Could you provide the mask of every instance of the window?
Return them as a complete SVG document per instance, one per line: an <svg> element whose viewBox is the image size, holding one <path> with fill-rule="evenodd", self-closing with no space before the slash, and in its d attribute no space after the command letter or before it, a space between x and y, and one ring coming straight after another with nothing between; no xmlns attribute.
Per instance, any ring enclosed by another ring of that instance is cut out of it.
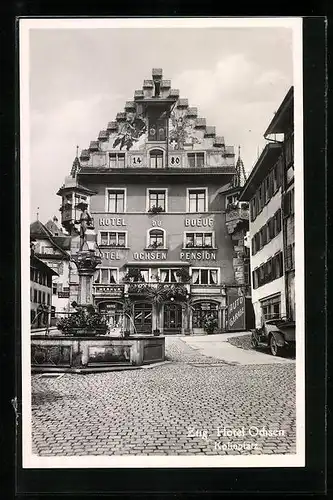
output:
<svg viewBox="0 0 333 500"><path fill-rule="evenodd" d="M97 269L95 277L95 283L98 284L114 284L118 283L118 270L115 268L99 268L101 269Z"/></svg>
<svg viewBox="0 0 333 500"><path fill-rule="evenodd" d="M274 256L272 260L272 279L276 279L282 276L283 274L283 267L282 252L280 252Z"/></svg>
<svg viewBox="0 0 333 500"><path fill-rule="evenodd" d="M275 235L279 234L281 230L281 209L279 209L275 214Z"/></svg>
<svg viewBox="0 0 333 500"><path fill-rule="evenodd" d="M218 284L218 270L216 269L204 268L193 268L192 271L192 283L194 284L209 285L214 285Z"/></svg>
<svg viewBox="0 0 333 500"><path fill-rule="evenodd" d="M163 168L163 151L161 150L154 150L150 152L150 168Z"/></svg>
<svg viewBox="0 0 333 500"><path fill-rule="evenodd" d="M285 269L289 271L294 269L295 265L295 245L293 244L291 244L287 246L285 256Z"/></svg>
<svg viewBox="0 0 333 500"><path fill-rule="evenodd" d="M218 320L218 306L216 303L206 302L202 302L194 304L193 309L193 328L204 328L206 320L208 316Z"/></svg>
<svg viewBox="0 0 333 500"><path fill-rule="evenodd" d="M38 292L38 298L37 302L40 303L42 302L42 294L40 290Z"/></svg>
<svg viewBox="0 0 333 500"><path fill-rule="evenodd" d="M38 302L38 293L36 289L34 289L33 294L33 302L36 303Z"/></svg>
<svg viewBox="0 0 333 500"><path fill-rule="evenodd" d="M270 175L268 175L265 179L265 180L263 184L264 188L264 204L265 204L269 201L270 197Z"/></svg>
<svg viewBox="0 0 333 500"><path fill-rule="evenodd" d="M273 169L272 176L272 193L275 194L278 188L278 168L276 164Z"/></svg>
<svg viewBox="0 0 333 500"><path fill-rule="evenodd" d="M207 209L207 196L206 189L189 189L188 192L188 212L192 213L199 212L205 212Z"/></svg>
<svg viewBox="0 0 333 500"><path fill-rule="evenodd" d="M100 246L121 247L126 247L126 232L108 231L101 231L100 234Z"/></svg>
<svg viewBox="0 0 333 500"><path fill-rule="evenodd" d="M123 153L109 153L109 164L110 168L125 168L125 154Z"/></svg>
<svg viewBox="0 0 333 500"><path fill-rule="evenodd" d="M211 232L186 232L185 235L185 247L188 248L212 248L213 246L213 233Z"/></svg>
<svg viewBox="0 0 333 500"><path fill-rule="evenodd" d="M161 118L161 116L156 115L158 116L151 116L150 115L149 120L148 141L165 141L166 137L166 118Z"/></svg>
<svg viewBox="0 0 333 500"><path fill-rule="evenodd" d="M50 305L51 303L51 297L50 293L47 293L47 304Z"/></svg>
<svg viewBox="0 0 333 500"><path fill-rule="evenodd" d="M74 197L75 205L76 206L80 203L84 203L88 205L89 207L89 203L87 199L87 196L76 193L75 193Z"/></svg>
<svg viewBox="0 0 333 500"><path fill-rule="evenodd" d="M285 155L286 167L288 167L293 163L294 157L294 148L293 135L292 135L288 137L285 142Z"/></svg>
<svg viewBox="0 0 333 500"><path fill-rule="evenodd" d="M261 236L262 246L265 246L267 243L267 225L264 225L261 230Z"/></svg>
<svg viewBox="0 0 333 500"><path fill-rule="evenodd" d="M125 211L125 190L113 190L109 189L108 192L108 204L107 211L113 213L121 213Z"/></svg>
<svg viewBox="0 0 333 500"><path fill-rule="evenodd" d="M45 304L45 292L42 292L42 304Z"/></svg>
<svg viewBox="0 0 333 500"><path fill-rule="evenodd" d="M150 212L157 211L162 212L166 212L166 202L167 200L166 189L162 189L158 190L149 189L148 192L148 211Z"/></svg>
<svg viewBox="0 0 333 500"><path fill-rule="evenodd" d="M256 209L255 198L254 196L251 200L250 205L250 212L251 222L253 222L255 220L256 216Z"/></svg>
<svg viewBox="0 0 333 500"><path fill-rule="evenodd" d="M262 300L261 303L261 307L263 320L273 319L275 318L279 318L281 314L281 299L280 295L270 299Z"/></svg>
<svg viewBox="0 0 333 500"><path fill-rule="evenodd" d="M268 226L268 241L272 240L275 236L275 226L274 217L271 217L273 218L269 219L267 224Z"/></svg>
<svg viewBox="0 0 333 500"><path fill-rule="evenodd" d="M151 229L150 231L149 229L148 247L151 248L165 248L165 244L164 231L161 229Z"/></svg>
<svg viewBox="0 0 333 500"><path fill-rule="evenodd" d="M204 166L204 153L188 153L187 157L188 159L188 166L191 168L203 168Z"/></svg>
<svg viewBox="0 0 333 500"><path fill-rule="evenodd" d="M238 205L238 200L239 196L238 194L236 195L232 195L226 196L226 208L236 208Z"/></svg>
<svg viewBox="0 0 333 500"><path fill-rule="evenodd" d="M253 289L254 289L258 288L259 284L258 279L258 269L257 269L252 272L252 277Z"/></svg>
<svg viewBox="0 0 333 500"><path fill-rule="evenodd" d="M178 269L161 269L160 272L160 278L161 282L168 282L175 283L180 281L180 279L176 274Z"/></svg>

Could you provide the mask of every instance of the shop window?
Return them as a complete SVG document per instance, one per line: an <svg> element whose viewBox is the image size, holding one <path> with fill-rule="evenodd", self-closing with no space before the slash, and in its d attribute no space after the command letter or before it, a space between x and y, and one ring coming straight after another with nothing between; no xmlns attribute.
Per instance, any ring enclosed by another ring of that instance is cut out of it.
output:
<svg viewBox="0 0 333 500"><path fill-rule="evenodd" d="M192 283L194 284L207 285L217 285L218 283L218 271L217 269L205 268L193 268L192 271Z"/></svg>
<svg viewBox="0 0 333 500"><path fill-rule="evenodd" d="M121 247L126 247L126 232L110 231L101 231L100 234L100 246Z"/></svg>
<svg viewBox="0 0 333 500"><path fill-rule="evenodd" d="M218 320L218 304L206 301L204 302L197 303L193 305L193 311L192 322L193 328L204 328L206 320L209 316L210 317Z"/></svg>
<svg viewBox="0 0 333 500"><path fill-rule="evenodd" d="M185 235L185 247L188 248L213 248L213 232L186 232Z"/></svg>
<svg viewBox="0 0 333 500"><path fill-rule="evenodd" d="M120 190L115 190L109 189L108 192L108 204L107 211L111 213L120 213L125 212L125 190L119 189Z"/></svg>
<svg viewBox="0 0 333 500"><path fill-rule="evenodd" d="M192 213L201 212L206 212L207 210L207 190L205 189L189 189L188 192L188 212Z"/></svg>
<svg viewBox="0 0 333 500"><path fill-rule="evenodd" d="M125 168L125 154L123 153L109 153L109 167L112 168Z"/></svg>
<svg viewBox="0 0 333 500"><path fill-rule="evenodd" d="M188 153L187 157L188 163L188 167L193 168L203 168L204 166L204 153Z"/></svg>
<svg viewBox="0 0 333 500"><path fill-rule="evenodd" d="M118 270L115 268L101 268L96 271L95 278L95 283L98 284L114 284L118 283Z"/></svg>
<svg viewBox="0 0 333 500"><path fill-rule="evenodd" d="M149 189L148 192L148 212L152 212L156 211L161 212L166 212L166 204L167 198L166 189L157 190L155 189Z"/></svg>
<svg viewBox="0 0 333 500"><path fill-rule="evenodd" d="M160 229L150 229L148 233L148 248L165 248L165 237L164 230Z"/></svg>
<svg viewBox="0 0 333 500"><path fill-rule="evenodd" d="M164 164L163 159L163 151L161 150L154 150L149 153L150 162L150 168L163 168Z"/></svg>

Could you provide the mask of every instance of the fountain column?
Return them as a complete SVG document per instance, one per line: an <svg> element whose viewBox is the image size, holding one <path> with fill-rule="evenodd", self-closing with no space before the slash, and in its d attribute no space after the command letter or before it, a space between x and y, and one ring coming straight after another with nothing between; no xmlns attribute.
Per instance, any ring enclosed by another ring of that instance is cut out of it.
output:
<svg viewBox="0 0 333 500"><path fill-rule="evenodd" d="M101 258L97 253L97 240L92 218L88 212L86 204L81 203L82 214L80 220L80 247L77 253L71 258L78 268L79 282L78 305L82 307L87 307L93 305L93 277L97 267L101 262Z"/></svg>

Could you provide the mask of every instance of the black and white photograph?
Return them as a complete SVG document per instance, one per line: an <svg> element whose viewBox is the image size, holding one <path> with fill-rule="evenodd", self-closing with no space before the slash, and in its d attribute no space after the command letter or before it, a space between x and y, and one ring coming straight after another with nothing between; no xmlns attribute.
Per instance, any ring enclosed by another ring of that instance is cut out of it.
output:
<svg viewBox="0 0 333 500"><path fill-rule="evenodd" d="M305 466L303 156L302 87L302 18L21 19L19 28L22 306L23 468L148 467L297 467Z"/></svg>

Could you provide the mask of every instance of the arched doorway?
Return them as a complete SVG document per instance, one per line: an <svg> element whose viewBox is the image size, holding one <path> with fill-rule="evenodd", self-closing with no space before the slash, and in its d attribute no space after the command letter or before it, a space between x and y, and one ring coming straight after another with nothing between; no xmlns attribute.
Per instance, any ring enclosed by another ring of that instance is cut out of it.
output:
<svg viewBox="0 0 333 500"><path fill-rule="evenodd" d="M163 334L180 334L182 329L182 306L179 304L171 302L173 303L167 303L164 305L163 324Z"/></svg>
<svg viewBox="0 0 333 500"><path fill-rule="evenodd" d="M137 333L141 333L152 334L152 304L147 302L138 302L134 304L134 323L135 329Z"/></svg>
<svg viewBox="0 0 333 500"><path fill-rule="evenodd" d="M215 302L206 300L195 303L192 307L192 325L193 333L204 333L205 331L204 327L207 316L213 316L219 323L219 304ZM219 329L222 326L219 324Z"/></svg>

